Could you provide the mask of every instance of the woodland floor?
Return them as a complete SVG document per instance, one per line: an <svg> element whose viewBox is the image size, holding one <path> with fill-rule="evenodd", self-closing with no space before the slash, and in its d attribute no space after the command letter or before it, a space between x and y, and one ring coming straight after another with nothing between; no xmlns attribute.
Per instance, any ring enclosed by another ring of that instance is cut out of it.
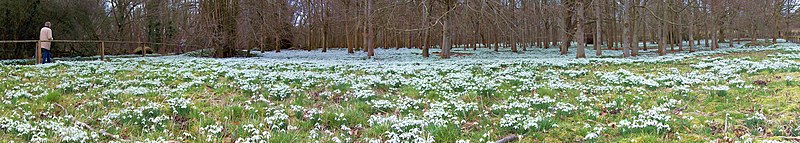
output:
<svg viewBox="0 0 800 143"><path fill-rule="evenodd" d="M495 52L490 49L466 50L455 48L454 52L466 54L449 59L422 58L416 49L378 49L374 58L368 59L364 53L348 54L343 49L333 49L325 53L313 51L252 52L259 57L251 58L213 59L182 56L148 57L112 57L108 62L63 60L53 64L29 65L0 64L0 142L117 142L122 141L155 142L170 141L197 142L493 142L513 134L519 135L521 142L706 142L729 141L799 141L800 131L800 44L782 43L766 47L727 47L714 51L703 49L695 53L678 52L656 57L653 48L634 58L617 58L619 51L604 51L605 56L595 57L593 50L587 50L588 59L574 59L574 53L559 55L557 49L530 48L523 53Z"/></svg>

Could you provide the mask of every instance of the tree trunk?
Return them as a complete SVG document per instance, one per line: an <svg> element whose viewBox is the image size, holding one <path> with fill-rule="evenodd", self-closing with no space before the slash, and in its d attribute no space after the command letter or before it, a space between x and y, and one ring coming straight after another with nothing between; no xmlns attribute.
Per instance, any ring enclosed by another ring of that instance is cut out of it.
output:
<svg viewBox="0 0 800 143"><path fill-rule="evenodd" d="M422 46L422 56L426 58L428 58L430 55L429 50L429 46L428 42L431 36L429 30L425 30L424 39L422 41L423 45Z"/></svg>
<svg viewBox="0 0 800 143"><path fill-rule="evenodd" d="M737 44L741 44L741 40L742 41L744 40L742 39L745 35L745 33L740 31L741 32L737 32Z"/></svg>
<svg viewBox="0 0 800 143"><path fill-rule="evenodd" d="M772 38L772 43L777 43L777 37L781 36L780 35L780 21L779 23L780 16L780 12L783 6L775 6L779 3L783 4L781 3L783 2L776 2L774 0L772 6L777 8L773 8L774 9L778 8L776 9L778 10L773 10L776 12L772 12L774 16L773 17L773 23L775 27L770 31L773 31ZM780 0L782 1L784 0Z"/></svg>
<svg viewBox="0 0 800 143"><path fill-rule="evenodd" d="M450 54L450 50L451 46L449 42L448 35L448 20L445 19L442 23L442 40L440 56L442 58L449 58Z"/></svg>
<svg viewBox="0 0 800 143"><path fill-rule="evenodd" d="M694 33L694 27L693 22L690 22L689 29L689 52L695 52L695 44L694 40L695 42Z"/></svg>
<svg viewBox="0 0 800 143"><path fill-rule="evenodd" d="M495 52L499 52L500 50L500 42L497 37L498 37L497 34L497 32L492 32L492 43L494 43L493 46L494 46L494 50Z"/></svg>
<svg viewBox="0 0 800 143"><path fill-rule="evenodd" d="M718 30L715 29L717 29L716 26L712 26L713 28L712 27L711 38L711 50L716 50L718 47L718 41L719 43L718 37L719 39L718 34Z"/></svg>
<svg viewBox="0 0 800 143"><path fill-rule="evenodd" d="M597 57L601 57L602 55L602 50L600 46L602 45L601 34L602 34L601 25L602 21L601 12L600 7L601 9L600 0L594 0L595 4L595 16L596 18L595 23L596 21L595 34L594 43L595 53Z"/></svg>
<svg viewBox="0 0 800 143"><path fill-rule="evenodd" d="M666 45L667 39L666 41L667 36L666 31L666 23L662 21L659 21L659 27L661 27L657 30L659 30L660 40L658 43L658 52L660 56L662 56L666 55ZM666 11L664 11L661 16L666 16ZM659 7L659 9L663 11L664 8L663 7Z"/></svg>
<svg viewBox="0 0 800 143"><path fill-rule="evenodd" d="M511 12L511 24L508 36L509 39L508 40L511 45L511 50L513 53L517 53L518 51L517 47L518 42L517 31L518 31L517 24L518 20L517 15L516 4L517 4L516 0L511 0L511 3L515 5L512 9Z"/></svg>
<svg viewBox="0 0 800 143"><path fill-rule="evenodd" d="M555 40L556 35L555 28L554 29L551 22L546 22L548 23L547 26L548 31L547 40L546 40L547 42L544 47L545 49L549 49L552 45L556 45L556 40Z"/></svg>
<svg viewBox="0 0 800 143"><path fill-rule="evenodd" d="M576 41L578 42L576 54L576 58L586 58L585 51L585 43L583 27L584 13L583 2L577 2L577 15L576 28L576 32L575 37L576 35Z"/></svg>
<svg viewBox="0 0 800 143"><path fill-rule="evenodd" d="M684 50L683 47L682 43L683 39L682 40L683 31L681 27L677 27L676 25L675 40L675 41L678 47L679 51L683 51ZM677 20L675 21L681 21L679 20L675 19Z"/></svg>
<svg viewBox="0 0 800 143"><path fill-rule="evenodd" d="M660 42L659 40L658 45L658 52L660 56L662 56L666 55L666 36L665 28L663 28L663 21L662 23L662 28L659 28Z"/></svg>
<svg viewBox="0 0 800 143"><path fill-rule="evenodd" d="M630 29L632 30L630 31L631 37L631 46L632 44L631 52L631 56L633 57L637 57L639 49L638 44L639 41L638 36L638 24L637 19L638 13L637 9L638 1L636 0L632 0L631 5L630 4L632 13L630 13L631 25Z"/></svg>
<svg viewBox="0 0 800 143"><path fill-rule="evenodd" d="M346 21L344 22L345 26L345 34L347 50L348 54L354 54L354 48L353 43L355 43L351 40L351 36L349 25L350 22L348 21ZM358 39L356 38L352 38L353 39ZM348 13L350 12L346 12L344 13Z"/></svg>
<svg viewBox="0 0 800 143"><path fill-rule="evenodd" d="M322 33L322 37L321 41L322 45L322 51L320 51L324 53L327 52L328 47L327 42L327 22L324 17L325 16L324 7L323 9L322 20L323 24L321 29Z"/></svg>
<svg viewBox="0 0 800 143"><path fill-rule="evenodd" d="M693 10L689 11L691 13L691 17L689 19L689 26L688 24L689 29L688 33L689 33L689 52L694 52L695 50L695 41L694 37L695 29L694 30L695 24L695 12L696 11Z"/></svg>
<svg viewBox="0 0 800 143"><path fill-rule="evenodd" d="M630 44L631 46L630 34L631 22L630 18L631 14L631 5L629 1L631 1L632 0L622 1L623 5L623 15L622 13L623 21L623 29L622 27L623 33L623 46L622 44L623 49L623 53L622 57L624 58L630 56Z"/></svg>
<svg viewBox="0 0 800 143"><path fill-rule="evenodd" d="M560 47L560 55L564 55L568 53L568 48L571 47L572 37L572 32L573 28L572 21L572 10L574 9L573 4L574 6L574 0L571 2L565 1L561 1L564 3L565 7L565 12L561 21L562 27L565 28L561 31L563 31L562 39Z"/></svg>
<svg viewBox="0 0 800 143"><path fill-rule="evenodd" d="M648 49L648 40L650 40L652 38L650 33L649 35L649 29L646 21L643 21L643 26L641 31L643 32L642 34L644 38L642 38L643 51L647 51Z"/></svg>
<svg viewBox="0 0 800 143"><path fill-rule="evenodd" d="M214 45L218 45L222 47L214 51L214 57L221 58L225 58L234 56L237 33L236 29L237 27L237 20L236 20L238 13L238 0L229 1L227 0L213 0L204 5L210 16L208 20L214 21L216 27L213 31L217 34L222 35L222 39L218 40L213 40ZM219 17L222 18L218 21L213 18Z"/></svg>
<svg viewBox="0 0 800 143"><path fill-rule="evenodd" d="M509 42L511 45L511 51L514 53L518 53L517 41L515 40L517 40L515 36L514 37L513 35L509 37ZM513 31L512 33L514 33Z"/></svg>
<svg viewBox="0 0 800 143"><path fill-rule="evenodd" d="M473 51L477 50L478 44L479 43L478 39L477 35L478 37L477 33L474 32L476 31L473 31L472 38L470 42L471 42L472 48Z"/></svg>
<svg viewBox="0 0 800 143"><path fill-rule="evenodd" d="M705 40L704 45L705 43L705 47L710 47L708 48L712 47L710 45L711 34L710 30L708 31L706 31L704 39ZM707 26L704 28L709 29L710 29L709 27L711 26Z"/></svg>
<svg viewBox="0 0 800 143"><path fill-rule="evenodd" d="M735 47L734 46L735 37L734 39L734 33L733 31L729 31L728 34L730 36L725 36L729 38L728 44L729 48Z"/></svg>
<svg viewBox="0 0 800 143"><path fill-rule="evenodd" d="M719 10L714 6L718 4L716 0L711 0L710 4L711 6L711 18L710 18L712 22L711 27L711 34L710 32L712 42L711 49L711 50L715 50L718 49L719 38L719 34L720 30L718 27L719 23L718 24L718 19L717 15L716 15Z"/></svg>
<svg viewBox="0 0 800 143"><path fill-rule="evenodd" d="M370 57L370 58L374 56L374 41L373 43L374 37L372 21L372 0L367 0L367 7L366 12L367 16L367 26L366 31L367 29L367 35L364 35L367 37L367 41L368 57Z"/></svg>
<svg viewBox="0 0 800 143"><path fill-rule="evenodd" d="M281 51L280 43L280 39L279 37L275 37L275 42L274 44L275 52L278 53Z"/></svg>
<svg viewBox="0 0 800 143"><path fill-rule="evenodd" d="M424 30L424 37L422 41L422 56L426 58L427 58L430 56L429 49L430 45L428 41L430 40L430 29L426 30ZM422 18L424 22L426 25L429 24L428 18L430 14L428 10L429 10L428 5L427 6L428 2L425 0L423 0L422 5L423 3L423 7L427 7L423 10L423 16Z"/></svg>

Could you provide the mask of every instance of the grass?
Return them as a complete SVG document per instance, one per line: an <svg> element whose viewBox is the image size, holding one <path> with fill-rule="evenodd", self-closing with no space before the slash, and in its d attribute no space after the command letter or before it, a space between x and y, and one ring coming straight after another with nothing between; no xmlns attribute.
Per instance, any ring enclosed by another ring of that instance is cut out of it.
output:
<svg viewBox="0 0 800 143"><path fill-rule="evenodd" d="M744 82L738 85L729 83L724 79L687 86L689 92L678 92L675 86L646 87L641 85L609 83L594 73L615 72L622 68L638 76L650 78L674 71L684 75L694 72L714 72L709 69L697 69L690 66L709 58L736 59L759 61L775 59L769 55L792 53L785 51L772 50L693 57L674 62L652 63L627 63L623 64L603 63L565 67L510 64L486 68L481 65L455 70L403 72L399 70L380 71L354 66L306 67L306 64L293 64L236 66L233 70L209 70L227 67L224 63L203 61L198 64L203 66L184 71L193 77L183 77L165 63L113 61L108 63L118 67L133 63L135 68L114 70L92 73L81 73L76 71L106 69L98 67L74 67L63 63L44 68L29 66L0 66L7 77L0 84L0 90L6 93L0 106L0 126L0 141L30 142L38 132L42 132L49 141L66 142L62 129L74 126L77 120L121 138L100 135L87 138L88 142L106 142L116 140L174 140L186 142L230 142L259 136L267 142L365 142L371 140L387 141L401 135L416 138L430 138L438 142L454 142L468 140L472 142L494 141L511 134L523 135L519 142L711 142L751 138L758 140L780 140L779 136L800 136L800 104L800 80L786 80L786 77L800 77L800 71L788 69L777 69L735 74ZM536 121L518 121L514 123L535 123L537 127L526 129L503 127L499 124L506 114L541 118ZM190 108L175 110L165 101L174 98L185 98L191 101ZM640 127L622 126L623 121L634 121L642 119L669 126L665 128L651 125ZM428 84L404 83L409 81L393 83L389 75L408 79L437 80ZM50 129L26 132L19 126L30 125L42 128L51 122L63 123ZM266 71L253 80L242 81L251 74L237 72L242 70ZM542 86L556 81L573 85L569 88ZM729 90L703 90L704 86L729 85ZM216 124L224 128L218 134L202 129ZM387 100L392 106L376 107L374 101ZM530 77L521 77L513 70L534 72ZM467 74L472 76L440 80L452 74ZM354 97L358 90L367 90L367 97ZM287 86L291 91L274 89L273 86ZM586 138L589 133L599 133L597 138ZM99 131L79 128L82 132L95 133ZM54 108L54 104L64 105L65 110ZM756 85L754 81L769 81L764 85ZM376 76L376 80L364 80L370 76ZM29 94L11 94L22 90ZM442 124L428 122L442 119ZM587 71L580 74L570 74L577 71ZM365 83L367 87L361 87L356 83ZM596 90L602 86L611 90ZM325 76L339 76L344 78L330 78ZM107 117L119 113L115 119ZM161 105L149 107L152 102ZM553 101L542 102L546 97ZM141 92L132 87L142 87ZM252 86L256 90L245 90Z"/></svg>

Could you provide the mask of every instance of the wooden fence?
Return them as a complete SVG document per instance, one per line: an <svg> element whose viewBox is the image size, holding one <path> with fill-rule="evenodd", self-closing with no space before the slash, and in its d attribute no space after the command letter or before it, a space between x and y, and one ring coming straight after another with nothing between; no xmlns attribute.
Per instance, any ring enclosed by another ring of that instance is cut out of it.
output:
<svg viewBox="0 0 800 143"><path fill-rule="evenodd" d="M789 38L785 40L789 40L787 41L795 43L800 43L800 36L789 36Z"/></svg>
<svg viewBox="0 0 800 143"><path fill-rule="evenodd" d="M37 64L42 64L42 52L38 42L64 43L100 43L99 51L100 59L105 62L105 43L116 44L137 44L137 48L141 48L142 56L145 56L147 50L141 45L144 44L154 45L175 46L180 46L177 44L160 43L142 42L120 41L110 41L88 40L52 40L48 41L44 40L14 40L10 41L0 41L0 43L36 43L35 62Z"/></svg>

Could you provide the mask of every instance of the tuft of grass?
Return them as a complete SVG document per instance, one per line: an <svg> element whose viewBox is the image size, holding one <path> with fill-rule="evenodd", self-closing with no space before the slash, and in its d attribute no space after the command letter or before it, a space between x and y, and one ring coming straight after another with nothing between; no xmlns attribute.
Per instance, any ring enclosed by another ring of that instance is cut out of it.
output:
<svg viewBox="0 0 800 143"><path fill-rule="evenodd" d="M341 126L354 127L359 124L367 123L369 115L364 112L354 109L349 108L347 109L340 109L332 111L324 112L326 113L321 114L321 122L325 125L336 128L340 128Z"/></svg>
<svg viewBox="0 0 800 143"><path fill-rule="evenodd" d="M56 103L62 100L63 100L62 94L61 92L57 90L53 90L53 91L47 93L43 98L45 102L52 103Z"/></svg>
<svg viewBox="0 0 800 143"><path fill-rule="evenodd" d="M308 137L307 133L299 132L273 132L271 137L268 142L283 143L292 143L307 142L309 141L307 137Z"/></svg>
<svg viewBox="0 0 800 143"><path fill-rule="evenodd" d="M455 142L462 138L462 134L461 129L456 125L449 124L447 125L435 125L427 126L426 125L425 130L430 132L430 133L434 138L437 142Z"/></svg>

